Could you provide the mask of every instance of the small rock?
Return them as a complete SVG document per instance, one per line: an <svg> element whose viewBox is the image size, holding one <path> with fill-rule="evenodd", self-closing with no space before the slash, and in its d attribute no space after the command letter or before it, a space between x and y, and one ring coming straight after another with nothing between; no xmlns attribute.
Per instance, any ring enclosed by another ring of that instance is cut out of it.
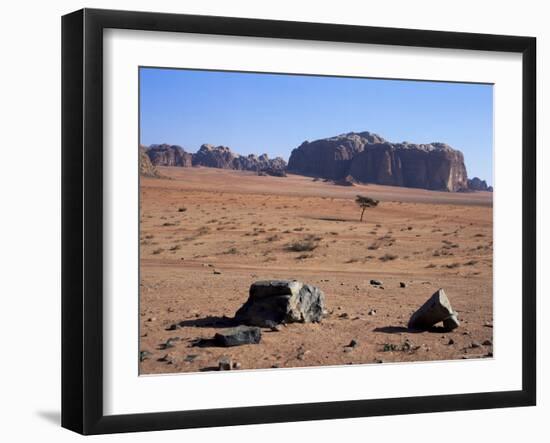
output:
<svg viewBox="0 0 550 443"><path fill-rule="evenodd" d="M261 330L259 327L241 326L225 330L215 334L214 341L217 345L227 347L238 346L248 344L256 344L260 342L261 338Z"/></svg>
<svg viewBox="0 0 550 443"><path fill-rule="evenodd" d="M140 360L141 362L147 359L151 356L151 353L149 351L143 350L144 351L140 351Z"/></svg>
<svg viewBox="0 0 550 443"><path fill-rule="evenodd" d="M383 284L381 281L373 279L371 279L370 282L370 284L375 286L379 286Z"/></svg>
<svg viewBox="0 0 550 443"><path fill-rule="evenodd" d="M300 360L305 360L305 357L312 351L306 350L302 351L296 357Z"/></svg>
<svg viewBox="0 0 550 443"><path fill-rule="evenodd" d="M270 367L273 368L280 368L280 365L278 364L274 364Z"/></svg>
<svg viewBox="0 0 550 443"><path fill-rule="evenodd" d="M348 347L353 348L357 346L358 346L358 342L354 339L352 339L348 345Z"/></svg>
<svg viewBox="0 0 550 443"><path fill-rule="evenodd" d="M237 369L235 370L241 369L241 363L237 362L234 362L233 365L233 369Z"/></svg>
<svg viewBox="0 0 550 443"><path fill-rule="evenodd" d="M493 344L491 340L485 340L482 344L482 345L487 346L492 346Z"/></svg>
<svg viewBox="0 0 550 443"><path fill-rule="evenodd" d="M176 330L180 327L177 323L173 323L175 324L172 324L166 328L167 331L171 331Z"/></svg>
<svg viewBox="0 0 550 443"><path fill-rule="evenodd" d="M219 360L218 364L218 368L220 371L231 370L232 370L233 364L231 359L227 357L223 357Z"/></svg>
<svg viewBox="0 0 550 443"><path fill-rule="evenodd" d="M372 309L368 311L368 315L372 315L370 316L376 315L376 310L374 309Z"/></svg>
<svg viewBox="0 0 550 443"><path fill-rule="evenodd" d="M223 273L220 271L215 269L214 271L213 269L213 274L216 275L220 275Z"/></svg>
<svg viewBox="0 0 550 443"><path fill-rule="evenodd" d="M473 348L477 348L481 347L481 344L479 343L480 342L474 341L472 342L470 347Z"/></svg>
<svg viewBox="0 0 550 443"><path fill-rule="evenodd" d="M400 283L400 288L406 288L406 286L407 286L405 282L400 282L399 285Z"/></svg>
<svg viewBox="0 0 550 443"><path fill-rule="evenodd" d="M183 360L186 362L192 362L196 360L199 356L198 354L188 354L190 355L186 355Z"/></svg>
<svg viewBox="0 0 550 443"><path fill-rule="evenodd" d="M451 337L448 342L448 345L452 345L456 343L455 342Z"/></svg>
<svg viewBox="0 0 550 443"><path fill-rule="evenodd" d="M166 342L161 344L160 347L160 349L166 349L174 347L174 342L177 339L171 338L166 341Z"/></svg>
<svg viewBox="0 0 550 443"><path fill-rule="evenodd" d="M347 319L349 317L348 313L343 313L338 316L338 317L342 319Z"/></svg>

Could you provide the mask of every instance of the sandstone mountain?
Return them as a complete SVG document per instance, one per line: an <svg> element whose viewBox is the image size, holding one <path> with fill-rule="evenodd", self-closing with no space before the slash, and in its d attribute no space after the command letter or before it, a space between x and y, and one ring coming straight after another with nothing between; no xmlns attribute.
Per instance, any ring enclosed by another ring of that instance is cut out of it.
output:
<svg viewBox="0 0 550 443"><path fill-rule="evenodd" d="M159 176L158 172L155 167L152 163L148 154L147 153L147 148L143 146L139 146L139 174L144 176L153 177L157 177Z"/></svg>
<svg viewBox="0 0 550 443"><path fill-rule="evenodd" d="M153 165L158 166L178 166L187 167L192 165L192 154L185 151L182 147L177 145L161 144L157 145L151 145L147 151Z"/></svg>
<svg viewBox="0 0 550 443"><path fill-rule="evenodd" d="M182 167L201 166L225 169L245 170L259 172L264 172L268 175L284 176L286 169L286 161L280 157L270 159L267 154L242 156L233 152L229 147L223 146L216 146L208 144L203 144L198 151L194 154L187 152L181 147L177 145L161 144L155 144L147 148L141 147L150 159L153 166L178 166Z"/></svg>
<svg viewBox="0 0 550 443"><path fill-rule="evenodd" d="M468 179L468 189L472 190L483 191L487 191L491 192L493 191L493 187L492 186L488 186L485 180L481 180L480 178L476 177L475 177L471 179Z"/></svg>
<svg viewBox="0 0 550 443"><path fill-rule="evenodd" d="M353 133L354 132L312 142L305 142L292 151L288 165L289 172L335 180L349 179L362 183L371 183L395 186L400 186L449 191L453 192L468 189L467 173L462 153L443 143L420 144L402 143L390 143L378 135L369 132Z"/></svg>

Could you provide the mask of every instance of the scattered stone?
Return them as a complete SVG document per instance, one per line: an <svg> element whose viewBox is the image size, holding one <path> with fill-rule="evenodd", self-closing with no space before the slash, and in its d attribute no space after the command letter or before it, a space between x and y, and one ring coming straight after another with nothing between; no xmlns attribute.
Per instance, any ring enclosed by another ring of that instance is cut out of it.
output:
<svg viewBox="0 0 550 443"><path fill-rule="evenodd" d="M300 351L297 356L298 359L301 360L305 360L305 357L312 351L306 350L302 351Z"/></svg>
<svg viewBox="0 0 550 443"><path fill-rule="evenodd" d="M456 343L455 342L451 337L448 342L448 345L452 345Z"/></svg>
<svg viewBox="0 0 550 443"><path fill-rule="evenodd" d="M319 322L326 313L324 293L316 287L294 280L274 280L270 281L261 281L253 283L250 288L248 301L235 313L235 320L245 324L264 327L270 321L276 324L298 322L304 323L311 322Z"/></svg>
<svg viewBox="0 0 550 443"><path fill-rule="evenodd" d="M140 351L140 362L142 362L147 359L152 355L149 351L143 350L144 351Z"/></svg>
<svg viewBox="0 0 550 443"><path fill-rule="evenodd" d="M408 327L412 329L427 330L439 322L443 322L444 327L448 332L456 328L460 325L455 311L453 311L452 307L443 289L439 289L415 312L414 312L409 321Z"/></svg>
<svg viewBox="0 0 550 443"><path fill-rule="evenodd" d="M484 325L484 326L489 328L493 328L493 324L490 322L486 322Z"/></svg>
<svg viewBox="0 0 550 443"><path fill-rule="evenodd" d="M486 357L493 357L493 353L494 352L491 351L487 352Z"/></svg>
<svg viewBox="0 0 550 443"><path fill-rule="evenodd" d="M241 369L241 363L239 362L234 362L233 365L233 369L237 369L235 370Z"/></svg>
<svg viewBox="0 0 550 443"><path fill-rule="evenodd" d="M473 348L477 348L481 347L481 344L479 343L480 342L474 341L472 342L470 347Z"/></svg>
<svg viewBox="0 0 550 443"><path fill-rule="evenodd" d="M491 340L485 340L482 344L482 345L487 346L492 346L493 344Z"/></svg>
<svg viewBox="0 0 550 443"><path fill-rule="evenodd" d="M375 363L381 364L384 363L384 360L380 359L375 359Z"/></svg>
<svg viewBox="0 0 550 443"><path fill-rule="evenodd" d="M261 339L261 329L258 327L253 327L241 325L234 328L232 328L216 333L214 337L214 343L220 346L227 347L238 346L248 344L258 344Z"/></svg>
<svg viewBox="0 0 550 443"><path fill-rule="evenodd" d="M274 364L270 367L273 368L280 368L280 365L278 364Z"/></svg>
<svg viewBox="0 0 550 443"><path fill-rule="evenodd" d="M348 347L352 348L356 348L354 347L358 346L358 342L354 339L352 339L348 345Z"/></svg>
<svg viewBox="0 0 550 443"><path fill-rule="evenodd" d="M174 347L174 342L178 340L174 338L169 338L166 342L161 344L159 348L162 350L168 349Z"/></svg>
<svg viewBox="0 0 550 443"><path fill-rule="evenodd" d="M219 360L218 365L218 370L221 371L232 370L233 365L232 360L228 357L223 357Z"/></svg>
<svg viewBox="0 0 550 443"><path fill-rule="evenodd" d="M172 324L166 328L167 331L171 331L176 330L180 328L179 324L175 323L173 324Z"/></svg>
<svg viewBox="0 0 550 443"><path fill-rule="evenodd" d="M407 286L408 285L404 282L400 282L399 285L400 283L400 288L406 288Z"/></svg>
<svg viewBox="0 0 550 443"><path fill-rule="evenodd" d="M368 315L372 315L370 316L376 315L376 311L377 312L375 309L371 309L368 311Z"/></svg>
<svg viewBox="0 0 550 443"><path fill-rule="evenodd" d="M198 354L189 354L185 356L183 360L186 362L192 362L196 360L199 356Z"/></svg>
<svg viewBox="0 0 550 443"><path fill-rule="evenodd" d="M348 313L343 313L338 316L338 317L342 319L346 319L350 317L349 316Z"/></svg>
<svg viewBox="0 0 550 443"><path fill-rule="evenodd" d="M220 271L215 269L214 271L213 269L213 274L216 275L220 275L223 273Z"/></svg>
<svg viewBox="0 0 550 443"><path fill-rule="evenodd" d="M383 284L381 281L373 279L371 279L370 282L371 285L375 286L379 286Z"/></svg>

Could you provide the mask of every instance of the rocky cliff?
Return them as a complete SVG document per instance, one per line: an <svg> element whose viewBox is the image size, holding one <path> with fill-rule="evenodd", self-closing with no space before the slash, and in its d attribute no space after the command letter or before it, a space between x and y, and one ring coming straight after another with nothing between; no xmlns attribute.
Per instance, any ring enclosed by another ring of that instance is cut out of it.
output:
<svg viewBox="0 0 550 443"><path fill-rule="evenodd" d="M443 143L422 144L398 143L390 143L378 135L367 132L345 134L312 142L305 142L292 151L288 165L289 172L337 180L347 177L358 182L449 191L454 192L468 188L467 174L462 153Z"/></svg>
<svg viewBox="0 0 550 443"><path fill-rule="evenodd" d="M147 153L147 148L143 146L140 146L139 151L139 174L143 176L153 177L157 177L159 176L158 172L155 167L152 163Z"/></svg>
<svg viewBox="0 0 550 443"><path fill-rule="evenodd" d="M493 187L492 186L488 186L485 180L481 180L480 178L476 177L475 177L471 179L468 179L468 189L472 190L483 191L487 191L491 192L493 191Z"/></svg>
<svg viewBox="0 0 550 443"><path fill-rule="evenodd" d="M165 144L160 144L158 145L151 145L147 151L147 153L153 165L158 166L178 166L187 167L192 165L192 154L185 151L181 146Z"/></svg>

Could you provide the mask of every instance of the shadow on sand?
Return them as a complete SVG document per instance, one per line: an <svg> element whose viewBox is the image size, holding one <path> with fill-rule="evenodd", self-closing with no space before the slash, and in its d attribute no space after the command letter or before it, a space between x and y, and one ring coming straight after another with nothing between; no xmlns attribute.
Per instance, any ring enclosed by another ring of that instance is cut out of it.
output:
<svg viewBox="0 0 550 443"><path fill-rule="evenodd" d="M224 316L209 316L195 319L184 320L174 324L180 327L193 327L216 328L227 328L237 326L238 323L232 318Z"/></svg>
<svg viewBox="0 0 550 443"><path fill-rule="evenodd" d="M400 326L387 326L383 327L378 327L373 330L373 332L379 332L391 334L410 333L421 333L425 332L436 333L443 333L450 332L446 328L438 326L434 326L426 330L416 329L411 329L406 327Z"/></svg>

